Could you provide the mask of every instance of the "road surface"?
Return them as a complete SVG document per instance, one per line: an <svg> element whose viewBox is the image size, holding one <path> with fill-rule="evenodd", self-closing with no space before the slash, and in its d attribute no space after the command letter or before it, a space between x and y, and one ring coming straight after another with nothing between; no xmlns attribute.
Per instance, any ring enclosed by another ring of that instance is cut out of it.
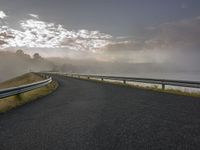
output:
<svg viewBox="0 0 200 150"><path fill-rule="evenodd" d="M194 150L200 149L200 98L195 98L168 94L151 91L118 86L109 84L81 80L70 78L54 76L61 86L54 93L17 109L11 111L5 114L0 115L0 149L3 150L88 150L131 150L150 149L155 150L159 149Z"/></svg>

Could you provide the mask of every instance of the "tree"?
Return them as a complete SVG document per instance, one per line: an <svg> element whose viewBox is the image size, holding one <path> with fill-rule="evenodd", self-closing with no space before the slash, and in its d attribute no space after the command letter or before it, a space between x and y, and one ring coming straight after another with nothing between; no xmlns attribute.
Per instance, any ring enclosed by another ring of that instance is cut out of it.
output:
<svg viewBox="0 0 200 150"><path fill-rule="evenodd" d="M16 51L16 55L21 56L19 57L23 57L28 59L32 58L29 56L31 55L25 54L23 50L20 49Z"/></svg>
<svg viewBox="0 0 200 150"><path fill-rule="evenodd" d="M33 59L36 60L41 60L42 58L39 53L35 53L33 56Z"/></svg>
<svg viewBox="0 0 200 150"><path fill-rule="evenodd" d="M24 55L24 51L20 49L16 51L16 54L19 55Z"/></svg>

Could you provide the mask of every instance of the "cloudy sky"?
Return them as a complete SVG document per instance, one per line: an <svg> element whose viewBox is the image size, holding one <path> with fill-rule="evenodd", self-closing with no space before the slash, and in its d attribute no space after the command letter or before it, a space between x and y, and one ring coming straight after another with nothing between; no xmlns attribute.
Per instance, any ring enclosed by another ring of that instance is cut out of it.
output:
<svg viewBox="0 0 200 150"><path fill-rule="evenodd" d="M27 51L27 53L39 52L46 57L69 57L75 59L93 59L99 61L135 63L150 63L154 62L158 63L169 62L173 61L177 63L188 62L195 64L199 64L200 48L200 0L0 0L0 50L14 50L21 48Z"/></svg>

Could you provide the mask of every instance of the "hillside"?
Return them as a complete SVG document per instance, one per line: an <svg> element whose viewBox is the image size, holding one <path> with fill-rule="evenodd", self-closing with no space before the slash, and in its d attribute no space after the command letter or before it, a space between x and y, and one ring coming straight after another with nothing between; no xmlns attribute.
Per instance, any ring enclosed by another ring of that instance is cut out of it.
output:
<svg viewBox="0 0 200 150"><path fill-rule="evenodd" d="M4 112L22 105L26 103L30 102L39 98L40 97L47 95L54 91L58 87L58 83L54 81L48 85L44 87L39 88L25 93L14 96L9 97L1 99L0 100L0 113L3 112ZM29 73L12 79L4 82L0 84L0 89L4 88L13 87L26 84L32 83L38 81L44 80L42 77L36 74L32 73Z"/></svg>

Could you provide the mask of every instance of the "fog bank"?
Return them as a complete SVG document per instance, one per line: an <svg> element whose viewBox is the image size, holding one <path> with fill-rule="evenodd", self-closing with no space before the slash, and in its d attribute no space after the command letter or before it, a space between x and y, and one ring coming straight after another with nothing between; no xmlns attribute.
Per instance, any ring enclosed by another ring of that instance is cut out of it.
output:
<svg viewBox="0 0 200 150"><path fill-rule="evenodd" d="M53 64L49 62L44 59L38 54L35 54L32 58L30 55L23 53L24 52L20 50L15 53L6 51L0 51L0 82L4 81L22 74L33 71L37 72L43 70L52 70L53 66Z"/></svg>

